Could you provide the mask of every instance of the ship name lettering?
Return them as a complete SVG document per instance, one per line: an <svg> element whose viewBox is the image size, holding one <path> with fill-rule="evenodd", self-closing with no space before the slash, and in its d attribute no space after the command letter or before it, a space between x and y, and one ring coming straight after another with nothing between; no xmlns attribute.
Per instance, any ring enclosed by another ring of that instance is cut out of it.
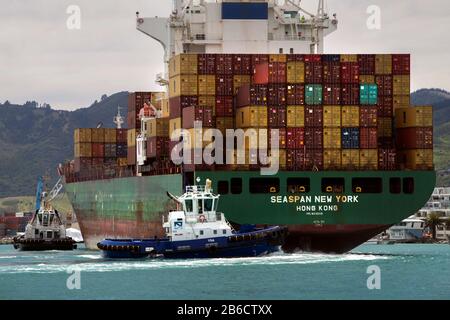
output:
<svg viewBox="0 0 450 320"><path fill-rule="evenodd" d="M347 196L343 195L345 196L336 196L336 200L337 202L346 203L357 203L359 202L358 197L360 196Z"/></svg>
<svg viewBox="0 0 450 320"><path fill-rule="evenodd" d="M315 202L322 203L331 203L333 199L332 200L332 196L315 196Z"/></svg>

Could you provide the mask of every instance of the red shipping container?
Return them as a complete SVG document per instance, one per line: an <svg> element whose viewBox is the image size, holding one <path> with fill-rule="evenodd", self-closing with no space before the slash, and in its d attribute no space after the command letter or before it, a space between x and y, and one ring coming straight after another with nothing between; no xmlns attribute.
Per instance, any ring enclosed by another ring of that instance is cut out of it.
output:
<svg viewBox="0 0 450 320"><path fill-rule="evenodd" d="M92 158L92 166L94 167L98 167L96 168L103 166L104 162L104 158Z"/></svg>
<svg viewBox="0 0 450 320"><path fill-rule="evenodd" d="M323 147L323 128L317 127L313 127L315 128L305 128L305 130L304 137L305 135L304 141L305 147L311 149L322 149Z"/></svg>
<svg viewBox="0 0 450 320"><path fill-rule="evenodd" d="M358 54L358 59L359 71L360 75L374 75L375 73L375 55L371 54L360 54L359 56Z"/></svg>
<svg viewBox="0 0 450 320"><path fill-rule="evenodd" d="M286 104L286 94L287 88L285 84L269 84L268 87L268 92L267 101L268 105L277 106L285 106Z"/></svg>
<svg viewBox="0 0 450 320"><path fill-rule="evenodd" d="M285 127L286 125L286 107L272 106L268 108L268 127L272 128L276 128Z"/></svg>
<svg viewBox="0 0 450 320"><path fill-rule="evenodd" d="M270 147L272 147L271 138L274 132L277 131L278 131L279 141L278 140L279 146L277 146L281 149L283 149L287 148L287 129L285 128L277 128L275 129L269 129L269 139L268 143Z"/></svg>
<svg viewBox="0 0 450 320"><path fill-rule="evenodd" d="M290 149L286 151L286 166L288 170L304 170L305 166L305 152L304 148L300 148L302 149Z"/></svg>
<svg viewBox="0 0 450 320"><path fill-rule="evenodd" d="M388 171L397 169L397 154L395 149L389 148L391 149L378 149L378 170L384 170Z"/></svg>
<svg viewBox="0 0 450 320"><path fill-rule="evenodd" d="M305 107L305 127L323 127L323 107L321 106L309 106Z"/></svg>
<svg viewBox="0 0 450 320"><path fill-rule="evenodd" d="M341 88L339 84L333 84L335 85L329 84L325 84L323 90L323 98L324 96L323 103L325 105L340 105L341 101Z"/></svg>
<svg viewBox="0 0 450 320"><path fill-rule="evenodd" d="M340 82L340 73L341 69L340 64L339 62L324 62L323 65L323 81L324 83L333 84L339 84Z"/></svg>
<svg viewBox="0 0 450 320"><path fill-rule="evenodd" d="M100 143L92 143L92 147L91 145L92 151L92 157L98 157L103 158L104 156L104 144Z"/></svg>
<svg viewBox="0 0 450 320"><path fill-rule="evenodd" d="M117 143L126 143L127 141L127 129L117 129L116 132L116 139Z"/></svg>
<svg viewBox="0 0 450 320"><path fill-rule="evenodd" d="M199 54L198 57L198 74L201 75L215 75L216 73L216 55L212 54Z"/></svg>
<svg viewBox="0 0 450 320"><path fill-rule="evenodd" d="M236 107L243 107L253 105L267 105L267 85L244 85L239 88L237 95L236 102Z"/></svg>
<svg viewBox="0 0 450 320"><path fill-rule="evenodd" d="M302 84L290 84L288 85L287 86L287 90L286 99L287 105L304 105L305 101L305 86Z"/></svg>
<svg viewBox="0 0 450 320"><path fill-rule="evenodd" d="M305 150L304 163L303 170L310 171L316 168L319 170L323 170L323 149L312 149L306 148Z"/></svg>
<svg viewBox="0 0 450 320"><path fill-rule="evenodd" d="M292 137L294 141L290 142L292 147L293 148L300 149L305 147L305 128L299 128L287 128L287 130L292 129L293 131L293 135L290 137Z"/></svg>
<svg viewBox="0 0 450 320"><path fill-rule="evenodd" d="M357 84L343 84L342 86L341 97L341 101L342 105L359 105L360 101L359 92L359 85Z"/></svg>
<svg viewBox="0 0 450 320"><path fill-rule="evenodd" d="M134 92L136 93L131 93L128 97L128 112L133 112L137 114L139 113L140 109L144 107L144 103L151 101L152 96L152 92Z"/></svg>
<svg viewBox="0 0 450 320"><path fill-rule="evenodd" d="M392 96L393 94L393 77L391 76L386 75L382 76L377 76L375 77L375 81L378 87L378 96Z"/></svg>
<svg viewBox="0 0 450 320"><path fill-rule="evenodd" d="M269 83L269 62L265 63L259 64L254 67L253 84L260 84L264 85Z"/></svg>
<svg viewBox="0 0 450 320"><path fill-rule="evenodd" d="M358 63L348 62L345 62L341 63L341 82L347 84L359 84L359 67Z"/></svg>
<svg viewBox="0 0 450 320"><path fill-rule="evenodd" d="M89 169L92 165L92 158L75 158L74 161L74 171L77 172L81 172Z"/></svg>
<svg viewBox="0 0 450 320"><path fill-rule="evenodd" d="M378 129L373 127L369 127L371 128L360 128L360 148L363 149L376 149L378 146Z"/></svg>
<svg viewBox="0 0 450 320"><path fill-rule="evenodd" d="M216 95L221 96L232 96L233 94L233 88L234 84L233 79L233 75L217 75L216 78Z"/></svg>
<svg viewBox="0 0 450 320"><path fill-rule="evenodd" d="M233 73L233 55L231 54L217 54L216 57L216 74L219 75L232 75Z"/></svg>
<svg viewBox="0 0 450 320"><path fill-rule="evenodd" d="M269 55L265 54L254 54L252 55L251 56L251 60L253 72L258 65L268 63L269 61Z"/></svg>
<svg viewBox="0 0 450 320"><path fill-rule="evenodd" d="M182 111L182 109L189 107L196 106L198 106L198 96L180 96L178 97L174 97L169 99L169 106L170 118L172 119L181 117Z"/></svg>
<svg viewBox="0 0 450 320"><path fill-rule="evenodd" d="M391 96L380 96L382 97L378 97L377 110L378 108L378 117L393 117L393 97Z"/></svg>
<svg viewBox="0 0 450 320"><path fill-rule="evenodd" d="M305 82L308 84L322 84L323 80L323 66L321 62L316 63L312 63L308 62L310 63L305 63Z"/></svg>
<svg viewBox="0 0 450 320"><path fill-rule="evenodd" d="M147 141L147 153L147 157L151 158L162 157L166 157L170 156L169 151L169 138L163 137L149 137Z"/></svg>
<svg viewBox="0 0 450 320"><path fill-rule="evenodd" d="M382 148L387 149L394 148L395 146L395 141L393 137L378 137L378 148Z"/></svg>
<svg viewBox="0 0 450 320"><path fill-rule="evenodd" d="M283 62L269 62L268 65L268 77L269 83L282 83L282 84L286 83L287 79L287 64Z"/></svg>
<svg viewBox="0 0 450 320"><path fill-rule="evenodd" d="M183 109L182 126L187 129L194 128L195 121L201 121L203 127L213 127L214 123L213 118L213 108L206 106L204 107L189 107Z"/></svg>
<svg viewBox="0 0 450 320"><path fill-rule="evenodd" d="M136 147L134 146L132 147L128 147L127 155L127 159L128 165L136 165Z"/></svg>
<svg viewBox="0 0 450 320"><path fill-rule="evenodd" d="M235 54L233 57L233 74L238 75L249 75L253 74L252 63L251 55L245 54Z"/></svg>
<svg viewBox="0 0 450 320"><path fill-rule="evenodd" d="M396 54L392 55L392 71L393 75L409 75L410 73L410 55L408 54Z"/></svg>
<svg viewBox="0 0 450 320"><path fill-rule="evenodd" d="M360 109L360 126L363 127L377 127L378 110L377 106L361 106Z"/></svg>
<svg viewBox="0 0 450 320"><path fill-rule="evenodd" d="M433 149L433 127L412 127L410 128L398 128L396 131L396 144L397 148L401 150L410 149Z"/></svg>
<svg viewBox="0 0 450 320"><path fill-rule="evenodd" d="M304 56L304 62L320 63L322 60L322 56L318 54L307 54L305 55Z"/></svg>
<svg viewBox="0 0 450 320"><path fill-rule="evenodd" d="M224 117L233 116L233 96L217 96L216 99L216 108L215 112L217 117Z"/></svg>

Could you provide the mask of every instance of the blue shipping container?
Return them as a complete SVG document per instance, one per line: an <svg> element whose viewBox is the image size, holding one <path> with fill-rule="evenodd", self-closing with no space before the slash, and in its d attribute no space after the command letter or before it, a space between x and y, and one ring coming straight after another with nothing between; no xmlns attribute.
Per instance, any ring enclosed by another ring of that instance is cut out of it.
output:
<svg viewBox="0 0 450 320"><path fill-rule="evenodd" d="M225 20L233 19L240 20L268 20L268 3L241 3L227 2L222 4L222 19Z"/></svg>
<svg viewBox="0 0 450 320"><path fill-rule="evenodd" d="M340 62L340 55L335 55L329 54L331 55L322 55L322 62Z"/></svg>
<svg viewBox="0 0 450 320"><path fill-rule="evenodd" d="M360 144L360 133L359 128L342 128L342 148L345 149L358 149Z"/></svg>

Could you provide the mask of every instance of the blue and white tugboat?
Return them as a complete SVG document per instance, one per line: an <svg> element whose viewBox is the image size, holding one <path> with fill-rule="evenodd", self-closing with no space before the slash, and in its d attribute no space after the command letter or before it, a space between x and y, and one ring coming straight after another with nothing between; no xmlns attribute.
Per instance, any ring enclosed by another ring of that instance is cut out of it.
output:
<svg viewBox="0 0 450 320"><path fill-rule="evenodd" d="M206 186L186 186L186 193L179 197L169 195L179 203L180 211L173 211L169 213L167 219L163 217L163 226L167 238L157 239L106 239L97 244L98 248L102 251L104 256L108 258L139 258L150 257L179 258L216 258L249 257L259 256L278 251L287 234L287 228L277 226L261 229L254 226L241 226L240 231L235 231L225 218L224 214L217 211L220 196L213 193L211 187L211 181L207 179Z"/></svg>

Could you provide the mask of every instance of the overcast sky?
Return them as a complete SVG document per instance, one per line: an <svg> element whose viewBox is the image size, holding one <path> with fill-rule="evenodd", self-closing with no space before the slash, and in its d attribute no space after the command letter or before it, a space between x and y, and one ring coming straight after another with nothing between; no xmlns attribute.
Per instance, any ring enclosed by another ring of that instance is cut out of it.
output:
<svg viewBox="0 0 450 320"><path fill-rule="evenodd" d="M15 103L23 103L28 100L50 103L56 109L72 109L88 106L104 93L109 94L124 90L133 91L158 89L154 82L155 74L163 71L163 51L161 45L135 30L135 12L140 11L142 16L168 16L172 1L152 0L32 0L0 0L0 101L10 100ZM327 6L330 14L337 13L340 24L338 30L325 39L325 53L384 53L397 52L412 53L412 89L435 87L450 90L450 4L449 0L328 0ZM381 30L370 30L365 26L368 15L366 11L369 5L378 5L381 10ZM69 5L78 5L81 9L81 30L67 30L66 23L69 16L66 12ZM316 0L303 0L305 7L309 9L315 7Z"/></svg>

